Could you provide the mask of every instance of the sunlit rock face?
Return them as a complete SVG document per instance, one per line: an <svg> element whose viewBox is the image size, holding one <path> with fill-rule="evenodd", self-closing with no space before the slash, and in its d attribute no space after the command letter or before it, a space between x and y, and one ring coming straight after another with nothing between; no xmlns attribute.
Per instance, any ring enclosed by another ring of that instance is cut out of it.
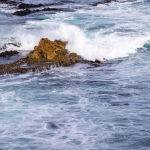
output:
<svg viewBox="0 0 150 150"><path fill-rule="evenodd" d="M37 71L41 71L44 69L49 69L51 65L56 66L69 66L75 64L75 63L84 62L84 61L80 56L75 53L70 53L66 48L66 46L67 42L59 41L60 40L50 41L50 40L46 38L42 38L39 43L38 46L35 46L34 50L30 52L27 56L16 61L12 63L0 65L0 74L22 73L30 72L30 71L34 72ZM5 58L5 53L8 54L12 54L12 51L7 51L4 53L2 53Z"/></svg>
<svg viewBox="0 0 150 150"><path fill-rule="evenodd" d="M81 61L81 57L79 56L75 53L70 53L66 48L66 46L67 42L57 41L59 40L51 41L46 38L42 38L44 39L41 39L38 46L35 46L34 50L28 54L27 59L28 63L32 64L34 63L45 62L49 62L58 64L62 66L66 66L74 64Z"/></svg>

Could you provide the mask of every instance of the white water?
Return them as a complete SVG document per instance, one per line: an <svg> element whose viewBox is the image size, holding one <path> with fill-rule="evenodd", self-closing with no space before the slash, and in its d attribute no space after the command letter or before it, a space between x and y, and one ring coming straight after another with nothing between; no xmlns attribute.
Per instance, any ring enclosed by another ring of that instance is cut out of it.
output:
<svg viewBox="0 0 150 150"><path fill-rule="evenodd" d="M93 60L97 58L102 59L104 58L109 59L127 56L136 52L138 48L143 47L135 56L121 61L113 61L97 67L85 64L80 64L69 67L60 67L37 73L33 73L17 75L6 75L0 77L0 149L9 150L34 150L49 150L53 149L66 150L105 150L128 150L132 149L141 150L148 150L150 146L150 121L149 117L150 111L150 58L150 49L149 44L142 46L150 41L150 13L149 5L139 4L131 8L132 2L120 4L114 3L107 5L100 5L97 7L93 7L88 10L81 10L71 13L61 13L52 15L48 14L41 14L40 18L48 18L44 21L34 21L40 17L36 14L27 17L5 16L0 14L0 47L6 44L8 49L17 49L11 43L16 43L21 42L22 46L18 49L25 53L34 48L42 37L47 37L53 40L57 39L68 40L67 48L80 54L84 57Z"/></svg>
<svg viewBox="0 0 150 150"><path fill-rule="evenodd" d="M28 26L36 25L41 27L40 32L34 34L32 34L27 31L22 32L24 33L19 33L23 31L22 30L17 33L15 33L15 36L21 40L22 45L21 49L26 50L32 50L38 43L41 37L47 37L52 40L59 39L64 41L68 41L67 49L71 51L71 52L75 52L77 53L86 59L90 60L94 60L96 59L100 60L107 59L112 59L120 57L126 57L130 54L132 54L136 52L137 48L139 48L143 47L144 43L146 43L150 37L149 35L137 36L121 36L115 33L108 34L104 35L100 32L95 33L92 37L88 37L79 27L72 25L71 25L64 23L57 23L51 22L50 20L46 20L48 21L38 22L28 22Z"/></svg>
<svg viewBox="0 0 150 150"><path fill-rule="evenodd" d="M149 21L150 17L146 11L148 11L148 7L146 4L139 8L140 4L135 10L134 6L136 3L145 2L143 1L136 1L132 2L127 2L122 4L118 3L112 3L108 5L99 5L96 7L92 7L87 10L83 9L76 12L70 13L63 13L52 15L44 15L49 19L42 21L28 21L22 26L18 26L14 29L14 33L11 37L16 37L16 40L22 44L22 48L16 48L22 50L26 53L34 48L38 43L41 38L46 37L52 40L59 39L59 40L68 41L67 49L72 52L76 52L84 58L89 60L93 60L98 59L98 60L109 59L113 59L121 57L126 57L130 55L136 53L137 49L142 48L145 43L149 42L150 38L150 31ZM104 26L109 24L109 27L103 28L98 28L98 30L89 31L88 27L89 28L94 28L100 25ZM143 16L141 18L137 16Z"/></svg>

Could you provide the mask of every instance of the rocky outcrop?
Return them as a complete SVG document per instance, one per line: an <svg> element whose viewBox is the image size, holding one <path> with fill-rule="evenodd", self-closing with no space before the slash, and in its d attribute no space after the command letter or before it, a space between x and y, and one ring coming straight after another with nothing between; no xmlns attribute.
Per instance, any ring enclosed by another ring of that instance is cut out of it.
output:
<svg viewBox="0 0 150 150"><path fill-rule="evenodd" d="M63 42L58 40L52 41L51 41L46 38L45 39L41 39L38 46L35 46L34 50L27 55L27 60L28 64L32 64L44 62L50 62L56 64L58 64L62 66L68 66L79 62L83 59L75 53L69 53L69 52L66 48L66 46L67 42Z"/></svg>
<svg viewBox="0 0 150 150"><path fill-rule="evenodd" d="M0 5L1 3L3 4L7 4L12 6L16 9L17 9L13 14L13 15L20 16L24 16L35 13L40 12L49 12L53 14L53 13L62 12L60 11L67 12L71 12L75 10L73 8L72 10L69 6L68 8L61 6L63 7L57 7L55 6L60 6L64 4L64 2L62 1L58 2L40 3L34 4L30 3L26 3L22 1L12 0L0 0ZM70 2L68 1L67 3L74 3L70 1Z"/></svg>
<svg viewBox="0 0 150 150"><path fill-rule="evenodd" d="M16 11L12 14L18 16L24 16L35 13L42 12L49 12L53 14L53 13L62 12L72 12L77 10L77 6L76 5L73 9L73 7L64 7L65 4L77 4L80 2L76 2L72 0L65 0L55 1L51 2L51 1L48 3L38 3L34 4L30 2L26 3L25 1L19 0L0 0L0 4L2 3L10 5L14 7L15 7ZM100 4L111 3L109 2L115 1L117 0L98 0L100 1L96 1L91 3L87 2L88 5L96 6ZM80 8L79 5L78 7ZM59 7L56 7L57 6Z"/></svg>
<svg viewBox="0 0 150 150"><path fill-rule="evenodd" d="M17 61L13 63L7 64L1 64L0 67L0 75L7 74L17 74L15 73L19 74L18 73L20 74L30 72L34 72L38 71L37 72L49 69L52 67L55 67L54 64L50 63L37 63L33 65L31 65L27 64L27 59L25 58L21 58L23 59L20 59Z"/></svg>
<svg viewBox="0 0 150 150"><path fill-rule="evenodd" d="M34 50L29 53L25 58L22 58L17 61L13 63L7 64L1 64L0 67L0 72L1 76L2 74L21 73L26 73L31 71L33 72L37 71L41 71L44 69L48 69L52 67L53 66L69 66L78 63L88 62L75 53L72 53L67 50L66 47L67 42L59 41L60 40L51 41L49 39L45 38L42 39L41 39L38 45L39 46L35 46ZM7 51L6 53L8 53Z"/></svg>

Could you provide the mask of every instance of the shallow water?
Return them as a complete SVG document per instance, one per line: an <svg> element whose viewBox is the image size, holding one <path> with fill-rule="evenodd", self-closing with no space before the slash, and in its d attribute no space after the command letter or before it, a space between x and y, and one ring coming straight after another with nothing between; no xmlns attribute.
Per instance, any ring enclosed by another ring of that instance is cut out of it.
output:
<svg viewBox="0 0 150 150"><path fill-rule="evenodd" d="M76 52L89 60L100 59L107 59L106 63L100 66L93 66L85 64L78 64L72 67L65 68L61 67L37 73L30 73L22 75L8 75L0 76L0 149L5 150L50 150L79 150L77 149L88 150L146 150L150 149L150 91L150 42L150 26L149 22L150 18L150 5L149 1L130 1L122 3L113 3L105 5L100 5L96 7L79 3L82 7L74 12L63 12L54 14L44 13L33 14L25 17L19 17L11 16L10 12L15 10L12 8L4 7L0 9L0 43L1 51L8 49L18 49L23 55L33 48L40 38L44 36L53 39L69 40L68 47L69 49ZM15 47L9 43L20 43L21 47ZM73 8L77 4L72 4Z"/></svg>

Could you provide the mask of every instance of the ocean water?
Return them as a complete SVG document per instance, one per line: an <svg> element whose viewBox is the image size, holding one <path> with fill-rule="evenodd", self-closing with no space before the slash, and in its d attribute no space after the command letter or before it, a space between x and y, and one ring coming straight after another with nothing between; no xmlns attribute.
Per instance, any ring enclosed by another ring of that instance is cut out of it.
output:
<svg viewBox="0 0 150 150"><path fill-rule="evenodd" d="M68 41L67 48L71 51L77 53L86 59L91 60L104 60L103 64L99 66L94 66L87 64L77 64L74 66L53 68L42 72L12 75L6 75L0 76L0 150L92 150L150 150L150 50L150 0L144 0L120 1L107 4L100 4L97 6L90 5L95 1L75 0L77 1L62 1L61 5L57 5L52 7L72 8L73 12L61 12L57 13L41 12L22 17L13 16L11 13L16 11L14 7L0 4L0 51L2 51L14 49L20 51L21 55L26 55L39 41L43 37L47 37L52 40L58 39ZM40 1L24 0L28 3L49 3L50 1ZM0 59L0 63L8 62L12 60ZM51 1L53 3L58 1Z"/></svg>

